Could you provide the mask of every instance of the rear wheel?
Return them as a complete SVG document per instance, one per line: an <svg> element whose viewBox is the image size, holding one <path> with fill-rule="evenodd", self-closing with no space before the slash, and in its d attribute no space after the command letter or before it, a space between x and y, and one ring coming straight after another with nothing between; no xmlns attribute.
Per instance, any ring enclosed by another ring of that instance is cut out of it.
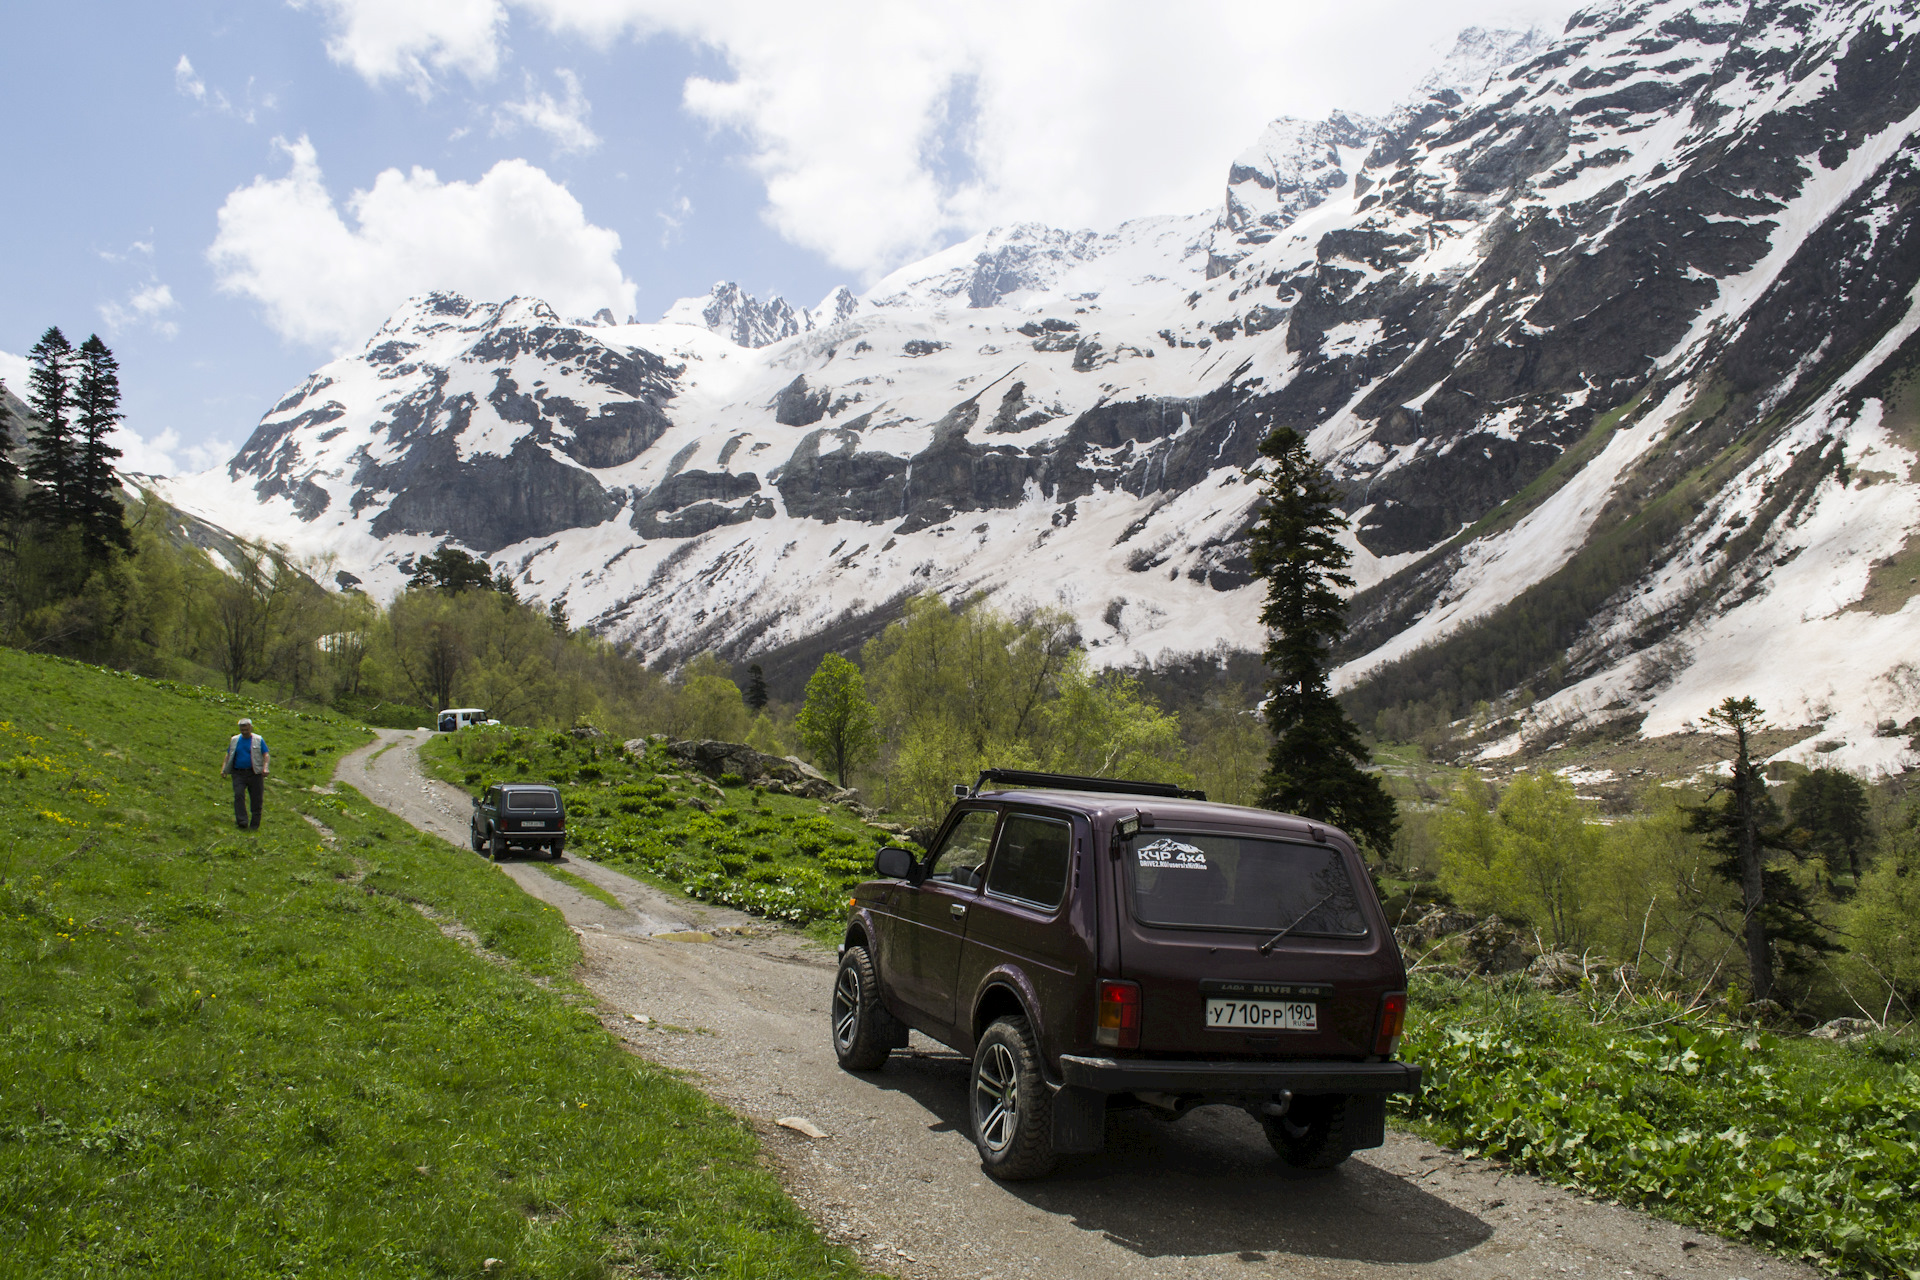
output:
<svg viewBox="0 0 1920 1280"><path fill-rule="evenodd" d="M1294 1098L1284 1116L1261 1116L1261 1123L1274 1150L1287 1165L1302 1169L1330 1169L1345 1161L1354 1149L1347 1136L1349 1099L1346 1095L1314 1095Z"/></svg>
<svg viewBox="0 0 1920 1280"><path fill-rule="evenodd" d="M558 861L562 858L565 844L564 839L557 839L549 844L547 851L549 859L553 861Z"/></svg>
<svg viewBox="0 0 1920 1280"><path fill-rule="evenodd" d="M503 861L507 855L507 842L497 828L490 832L488 843L488 853L491 860L497 863Z"/></svg>
<svg viewBox="0 0 1920 1280"><path fill-rule="evenodd" d="M1040 1058L1029 1023L1024 1017L1010 1016L997 1019L982 1036L975 1051L969 1094L974 1134L984 1170L999 1180L1018 1180L1042 1177L1053 1170L1057 1160L1052 1141L1052 1100L1041 1070Z"/></svg>
<svg viewBox="0 0 1920 1280"><path fill-rule="evenodd" d="M485 844L479 832L477 822L470 821L470 848L477 853L484 852Z"/></svg>
<svg viewBox="0 0 1920 1280"><path fill-rule="evenodd" d="M898 1023L880 1001L876 971L866 948L854 946L843 951L830 1004L831 1027L834 1047L840 1065L848 1071L871 1071L883 1068L898 1037Z"/></svg>

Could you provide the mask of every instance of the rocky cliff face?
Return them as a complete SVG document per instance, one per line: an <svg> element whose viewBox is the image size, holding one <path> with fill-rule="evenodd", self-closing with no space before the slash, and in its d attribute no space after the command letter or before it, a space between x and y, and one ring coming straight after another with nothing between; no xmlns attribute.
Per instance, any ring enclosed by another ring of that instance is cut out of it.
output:
<svg viewBox="0 0 1920 1280"><path fill-rule="evenodd" d="M536 302L423 298L278 404L227 470L171 486L181 506L350 559L375 587L393 589L413 556L451 538L653 658L762 651L822 631L855 637L907 593L980 591L1073 609L1095 654L1115 662L1260 644L1244 546L1257 441L1279 423L1305 430L1349 494L1360 585L1346 679L1363 707L1410 698L1463 704L1525 687L1564 717L1644 716L1648 731L1672 728L1727 693L1754 693L1782 719L1818 726L1852 764L1894 768L1908 748L1860 727L1920 713L1913 642L1920 350L1920 234L1907 208L1920 188L1920 0L1806 4L1644 0L1589 8L1561 34L1468 32L1446 65L1384 120L1278 121L1233 164L1221 208L1096 232L1023 225L989 232L807 313L722 286L655 325L569 327Z"/></svg>

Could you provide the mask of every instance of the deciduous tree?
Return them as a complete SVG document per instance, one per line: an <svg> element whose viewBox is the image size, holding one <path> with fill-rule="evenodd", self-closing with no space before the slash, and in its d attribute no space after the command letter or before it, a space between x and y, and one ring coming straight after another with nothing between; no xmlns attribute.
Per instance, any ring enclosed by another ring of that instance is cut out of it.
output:
<svg viewBox="0 0 1920 1280"><path fill-rule="evenodd" d="M807 749L836 776L841 786L847 788L852 770L876 757L879 744L875 708L866 696L864 678L858 666L836 653L826 653L807 685L804 704L794 725Z"/></svg>

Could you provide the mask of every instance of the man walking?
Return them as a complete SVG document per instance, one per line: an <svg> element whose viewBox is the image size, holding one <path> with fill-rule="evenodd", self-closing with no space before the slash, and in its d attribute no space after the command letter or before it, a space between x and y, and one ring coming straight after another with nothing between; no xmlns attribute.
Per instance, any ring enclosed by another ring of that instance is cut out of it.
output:
<svg viewBox="0 0 1920 1280"><path fill-rule="evenodd" d="M243 717L238 722L239 732L230 739L221 772L232 779L235 820L238 828L252 830L260 826L265 780L269 765L269 752L264 738L254 733L251 719Z"/></svg>

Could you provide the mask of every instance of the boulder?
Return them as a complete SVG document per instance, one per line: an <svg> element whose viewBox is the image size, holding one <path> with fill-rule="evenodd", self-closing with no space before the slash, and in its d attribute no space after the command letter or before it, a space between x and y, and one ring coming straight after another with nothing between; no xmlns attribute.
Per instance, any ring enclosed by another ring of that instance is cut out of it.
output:
<svg viewBox="0 0 1920 1280"><path fill-rule="evenodd" d="M1471 930L1478 922L1478 918L1456 908L1444 905L1435 905L1413 923L1397 927L1394 932L1403 947L1428 947L1443 938Z"/></svg>
<svg viewBox="0 0 1920 1280"><path fill-rule="evenodd" d="M1811 1038L1818 1038L1844 1043L1868 1034L1877 1029L1874 1023L1863 1018L1847 1017L1840 1017L1818 1027L1808 1033Z"/></svg>
<svg viewBox="0 0 1920 1280"><path fill-rule="evenodd" d="M1586 974L1580 957L1561 951L1550 951L1537 956L1527 965L1526 972L1533 985L1540 989L1557 991L1577 989Z"/></svg>
<svg viewBox="0 0 1920 1280"><path fill-rule="evenodd" d="M834 801L857 799L855 793L841 788L815 769L794 757L776 757L742 744L711 740L668 742L667 755L687 764L691 769L714 779L730 773L766 790L812 799Z"/></svg>
<svg viewBox="0 0 1920 1280"><path fill-rule="evenodd" d="M1527 967L1531 958L1519 935L1496 916L1490 916L1467 933L1465 948L1467 959L1481 975L1496 976L1519 971Z"/></svg>

